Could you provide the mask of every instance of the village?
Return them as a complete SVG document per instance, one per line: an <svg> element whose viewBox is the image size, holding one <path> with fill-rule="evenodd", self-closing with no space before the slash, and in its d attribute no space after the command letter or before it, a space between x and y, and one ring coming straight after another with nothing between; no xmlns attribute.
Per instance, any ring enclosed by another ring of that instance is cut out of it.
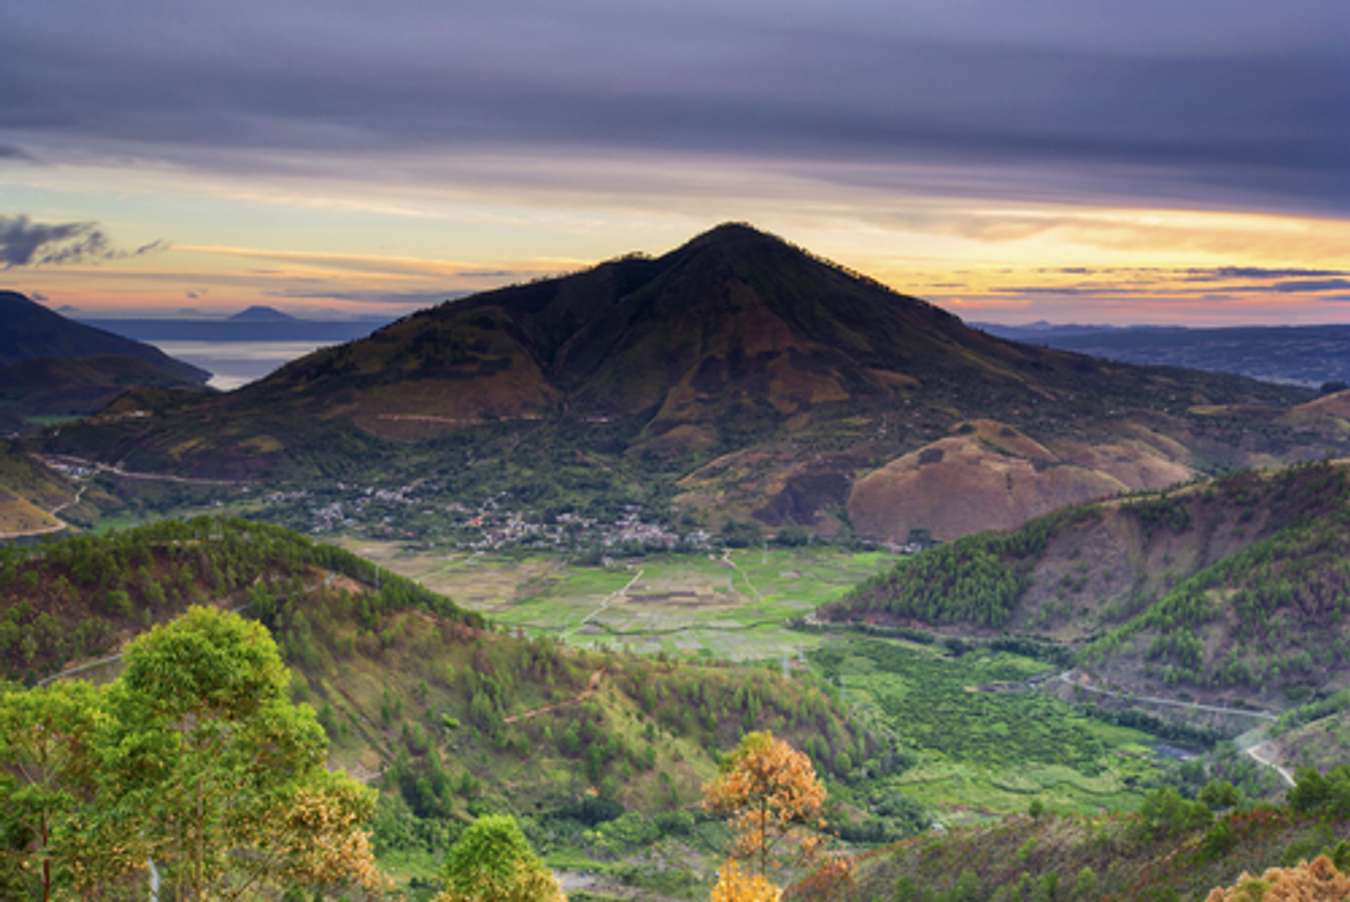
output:
<svg viewBox="0 0 1350 902"><path fill-rule="evenodd" d="M612 516L587 515L573 511L541 511L519 504L505 491L475 503L444 499L421 480L394 488L378 488L338 482L330 489L298 489L269 492L261 497L271 516L316 535L357 530L373 538L390 539L476 551L528 549L619 555L659 551L705 552L715 544L713 533L701 527L678 529L667 518L645 510L638 504L622 504Z"/></svg>

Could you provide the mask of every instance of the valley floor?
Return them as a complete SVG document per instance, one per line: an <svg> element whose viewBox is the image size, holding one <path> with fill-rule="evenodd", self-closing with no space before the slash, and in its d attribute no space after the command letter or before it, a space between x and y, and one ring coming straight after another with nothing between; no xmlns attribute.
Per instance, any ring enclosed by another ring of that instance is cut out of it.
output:
<svg viewBox="0 0 1350 902"><path fill-rule="evenodd" d="M340 542L350 550L529 635L551 636L577 645L742 661L768 661L825 675L855 714L890 734L912 763L902 774L875 781L861 777L847 792L860 812L896 793L920 804L944 826L1025 810L1033 798L1056 810L1085 813L1135 807L1172 749L1147 733L1086 715L1074 706L1026 686L1059 670L1018 653L975 651L956 657L942 646L792 628L791 623L897 560L895 554L827 546L737 549L717 554L666 554L611 561L609 566L578 566L558 556L536 554L502 555L408 549L396 543L349 537Z"/></svg>

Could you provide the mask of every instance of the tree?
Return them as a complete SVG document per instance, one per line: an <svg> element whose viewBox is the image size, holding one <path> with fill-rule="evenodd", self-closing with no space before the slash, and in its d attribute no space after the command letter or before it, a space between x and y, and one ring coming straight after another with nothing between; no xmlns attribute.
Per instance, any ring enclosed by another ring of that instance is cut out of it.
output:
<svg viewBox="0 0 1350 902"><path fill-rule="evenodd" d="M323 769L328 743L312 709L289 702L289 674L266 627L228 612L198 606L132 642L125 654L125 671L109 692L115 727L109 736L107 762L120 806L137 812L155 859L163 864L179 899L236 898L266 886L354 884L373 888L375 870L361 825L373 810L373 792ZM334 855L322 846L341 847L348 855Z"/></svg>
<svg viewBox="0 0 1350 902"><path fill-rule="evenodd" d="M777 844L793 835L801 851L809 856L816 846L815 835L797 835L800 825L818 822L826 794L808 757L766 731L746 734L732 753L725 759L719 776L706 786L704 804L708 810L725 815L736 837L733 856L758 857L760 876L767 877L771 855Z"/></svg>
<svg viewBox="0 0 1350 902"><path fill-rule="evenodd" d="M1350 765L1341 765L1330 770L1324 775L1312 768L1299 768L1296 772L1296 786L1288 793L1288 801L1294 810L1303 814L1313 814L1342 819L1350 816Z"/></svg>
<svg viewBox="0 0 1350 902"><path fill-rule="evenodd" d="M443 875L446 887L434 902L565 902L566 898L552 874L534 852L514 819L508 815L488 815L480 818L464 832L448 853Z"/></svg>
<svg viewBox="0 0 1350 902"><path fill-rule="evenodd" d="M1311 862L1304 862L1293 868L1270 868L1258 879L1244 872L1235 885L1229 888L1214 888L1208 896L1206 902L1340 902L1350 897L1350 877L1338 870L1329 858L1321 856Z"/></svg>
<svg viewBox="0 0 1350 902"><path fill-rule="evenodd" d="M710 895L710 902L779 902L783 892L762 875L753 875L741 872L735 859L727 859L719 871L719 878Z"/></svg>
<svg viewBox="0 0 1350 902"><path fill-rule="evenodd" d="M107 717L100 691L87 683L75 682L4 693L0 698L0 790L0 820L5 821L6 833L16 838L19 871L36 871L41 899L48 900L58 884L87 885L91 877L108 878L108 872L96 862L117 859L123 874L137 866L124 855L109 854L114 847L96 842L94 803L99 787L98 739ZM129 851L129 844L123 841L120 847Z"/></svg>
<svg viewBox="0 0 1350 902"><path fill-rule="evenodd" d="M267 825L268 835L256 837L256 848L272 853L279 882L313 887L334 888L354 886L377 893L387 882L376 866L369 833L362 827L374 816L375 794L344 773L325 773L300 787L278 818Z"/></svg>
<svg viewBox="0 0 1350 902"><path fill-rule="evenodd" d="M1202 802L1185 800L1173 787L1165 787L1153 791L1147 795L1139 811L1140 824L1143 832L1158 839L1205 827L1212 821L1212 813Z"/></svg>
<svg viewBox="0 0 1350 902"><path fill-rule="evenodd" d="M1228 781L1220 779L1215 779L1208 782L1200 791L1197 796L1198 801L1202 802L1212 811L1220 811L1236 807L1240 801L1240 796L1233 784Z"/></svg>

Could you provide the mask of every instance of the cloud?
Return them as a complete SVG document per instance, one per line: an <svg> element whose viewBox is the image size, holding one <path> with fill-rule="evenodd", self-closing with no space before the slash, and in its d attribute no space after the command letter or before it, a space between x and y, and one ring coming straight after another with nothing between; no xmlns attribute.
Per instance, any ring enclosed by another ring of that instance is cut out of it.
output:
<svg viewBox="0 0 1350 902"><path fill-rule="evenodd" d="M227 257L275 261L295 267L395 277L436 278L482 278L498 280L526 279L566 271L573 271L586 265L586 261L557 260L527 261L518 268L484 268L480 265L459 261L426 259L406 256L367 254L337 253L214 245L177 245L181 250ZM266 268L249 270L259 274L285 273L286 270Z"/></svg>
<svg viewBox="0 0 1350 902"><path fill-rule="evenodd" d="M20 148L9 145L0 145L0 160L17 160L25 162L36 162L35 158L25 151Z"/></svg>
<svg viewBox="0 0 1350 902"><path fill-rule="evenodd" d="M1188 281L1220 281L1238 278L1299 278L1349 276L1350 271L1342 270L1294 268L1274 268L1247 266L1230 266L1213 268L1191 268L1184 271Z"/></svg>
<svg viewBox="0 0 1350 902"><path fill-rule="evenodd" d="M63 264L118 259L141 256L163 248L163 242L157 240L128 251L113 247L106 234L95 222L77 222L46 224L33 222L24 214L11 217L0 216L0 260L6 269L21 266L59 265Z"/></svg>
<svg viewBox="0 0 1350 902"><path fill-rule="evenodd" d="M30 298L35 301L44 302L48 300L48 297L45 293L34 291L30 293Z"/></svg>
<svg viewBox="0 0 1350 902"><path fill-rule="evenodd" d="M1339 289L1350 289L1350 279L1340 278L1332 278L1330 279L1310 279L1279 281L1270 286L1266 290L1282 293L1322 292Z"/></svg>
<svg viewBox="0 0 1350 902"><path fill-rule="evenodd" d="M391 292L375 290L359 291L337 290L328 291L320 290L278 289L263 292L270 297L301 299L314 299L384 304L425 306L464 297L474 293L467 290L414 291Z"/></svg>
<svg viewBox="0 0 1350 902"><path fill-rule="evenodd" d="M17 5L0 34L0 128L55 147L122 160L131 155L204 169L283 172L304 177L331 165L354 179L397 178L405 159L566 155L612 160L659 154L741 164L789 164L810 177L834 164L858 164L857 177L887 181L921 169L933 179L941 164L955 184L982 177L981 189L1003 197L1067 193L1344 212L1350 205L1350 63L1341 38L1350 26L1350 8L1341 0L1302 0L1297 17L1261 0L1143 0L1130 4L976 1L893 6L874 0L645 2L638 11L608 0L430 3L390 0L377 13L354 0L320 4L241 0L227 5L199 4L171 17L153 0L67 0Z"/></svg>

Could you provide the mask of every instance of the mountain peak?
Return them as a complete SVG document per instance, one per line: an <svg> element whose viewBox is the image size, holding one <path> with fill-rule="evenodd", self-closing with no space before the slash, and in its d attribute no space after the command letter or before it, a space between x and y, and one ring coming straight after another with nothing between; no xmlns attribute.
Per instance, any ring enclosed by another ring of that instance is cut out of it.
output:
<svg viewBox="0 0 1350 902"><path fill-rule="evenodd" d="M761 230L746 222L730 221L719 224L687 241L682 249L699 249L711 247L738 249L756 245L782 247L792 247L787 242L776 236Z"/></svg>
<svg viewBox="0 0 1350 902"><path fill-rule="evenodd" d="M262 305L253 305L229 317L227 321L234 322L295 322L295 317L273 307Z"/></svg>

